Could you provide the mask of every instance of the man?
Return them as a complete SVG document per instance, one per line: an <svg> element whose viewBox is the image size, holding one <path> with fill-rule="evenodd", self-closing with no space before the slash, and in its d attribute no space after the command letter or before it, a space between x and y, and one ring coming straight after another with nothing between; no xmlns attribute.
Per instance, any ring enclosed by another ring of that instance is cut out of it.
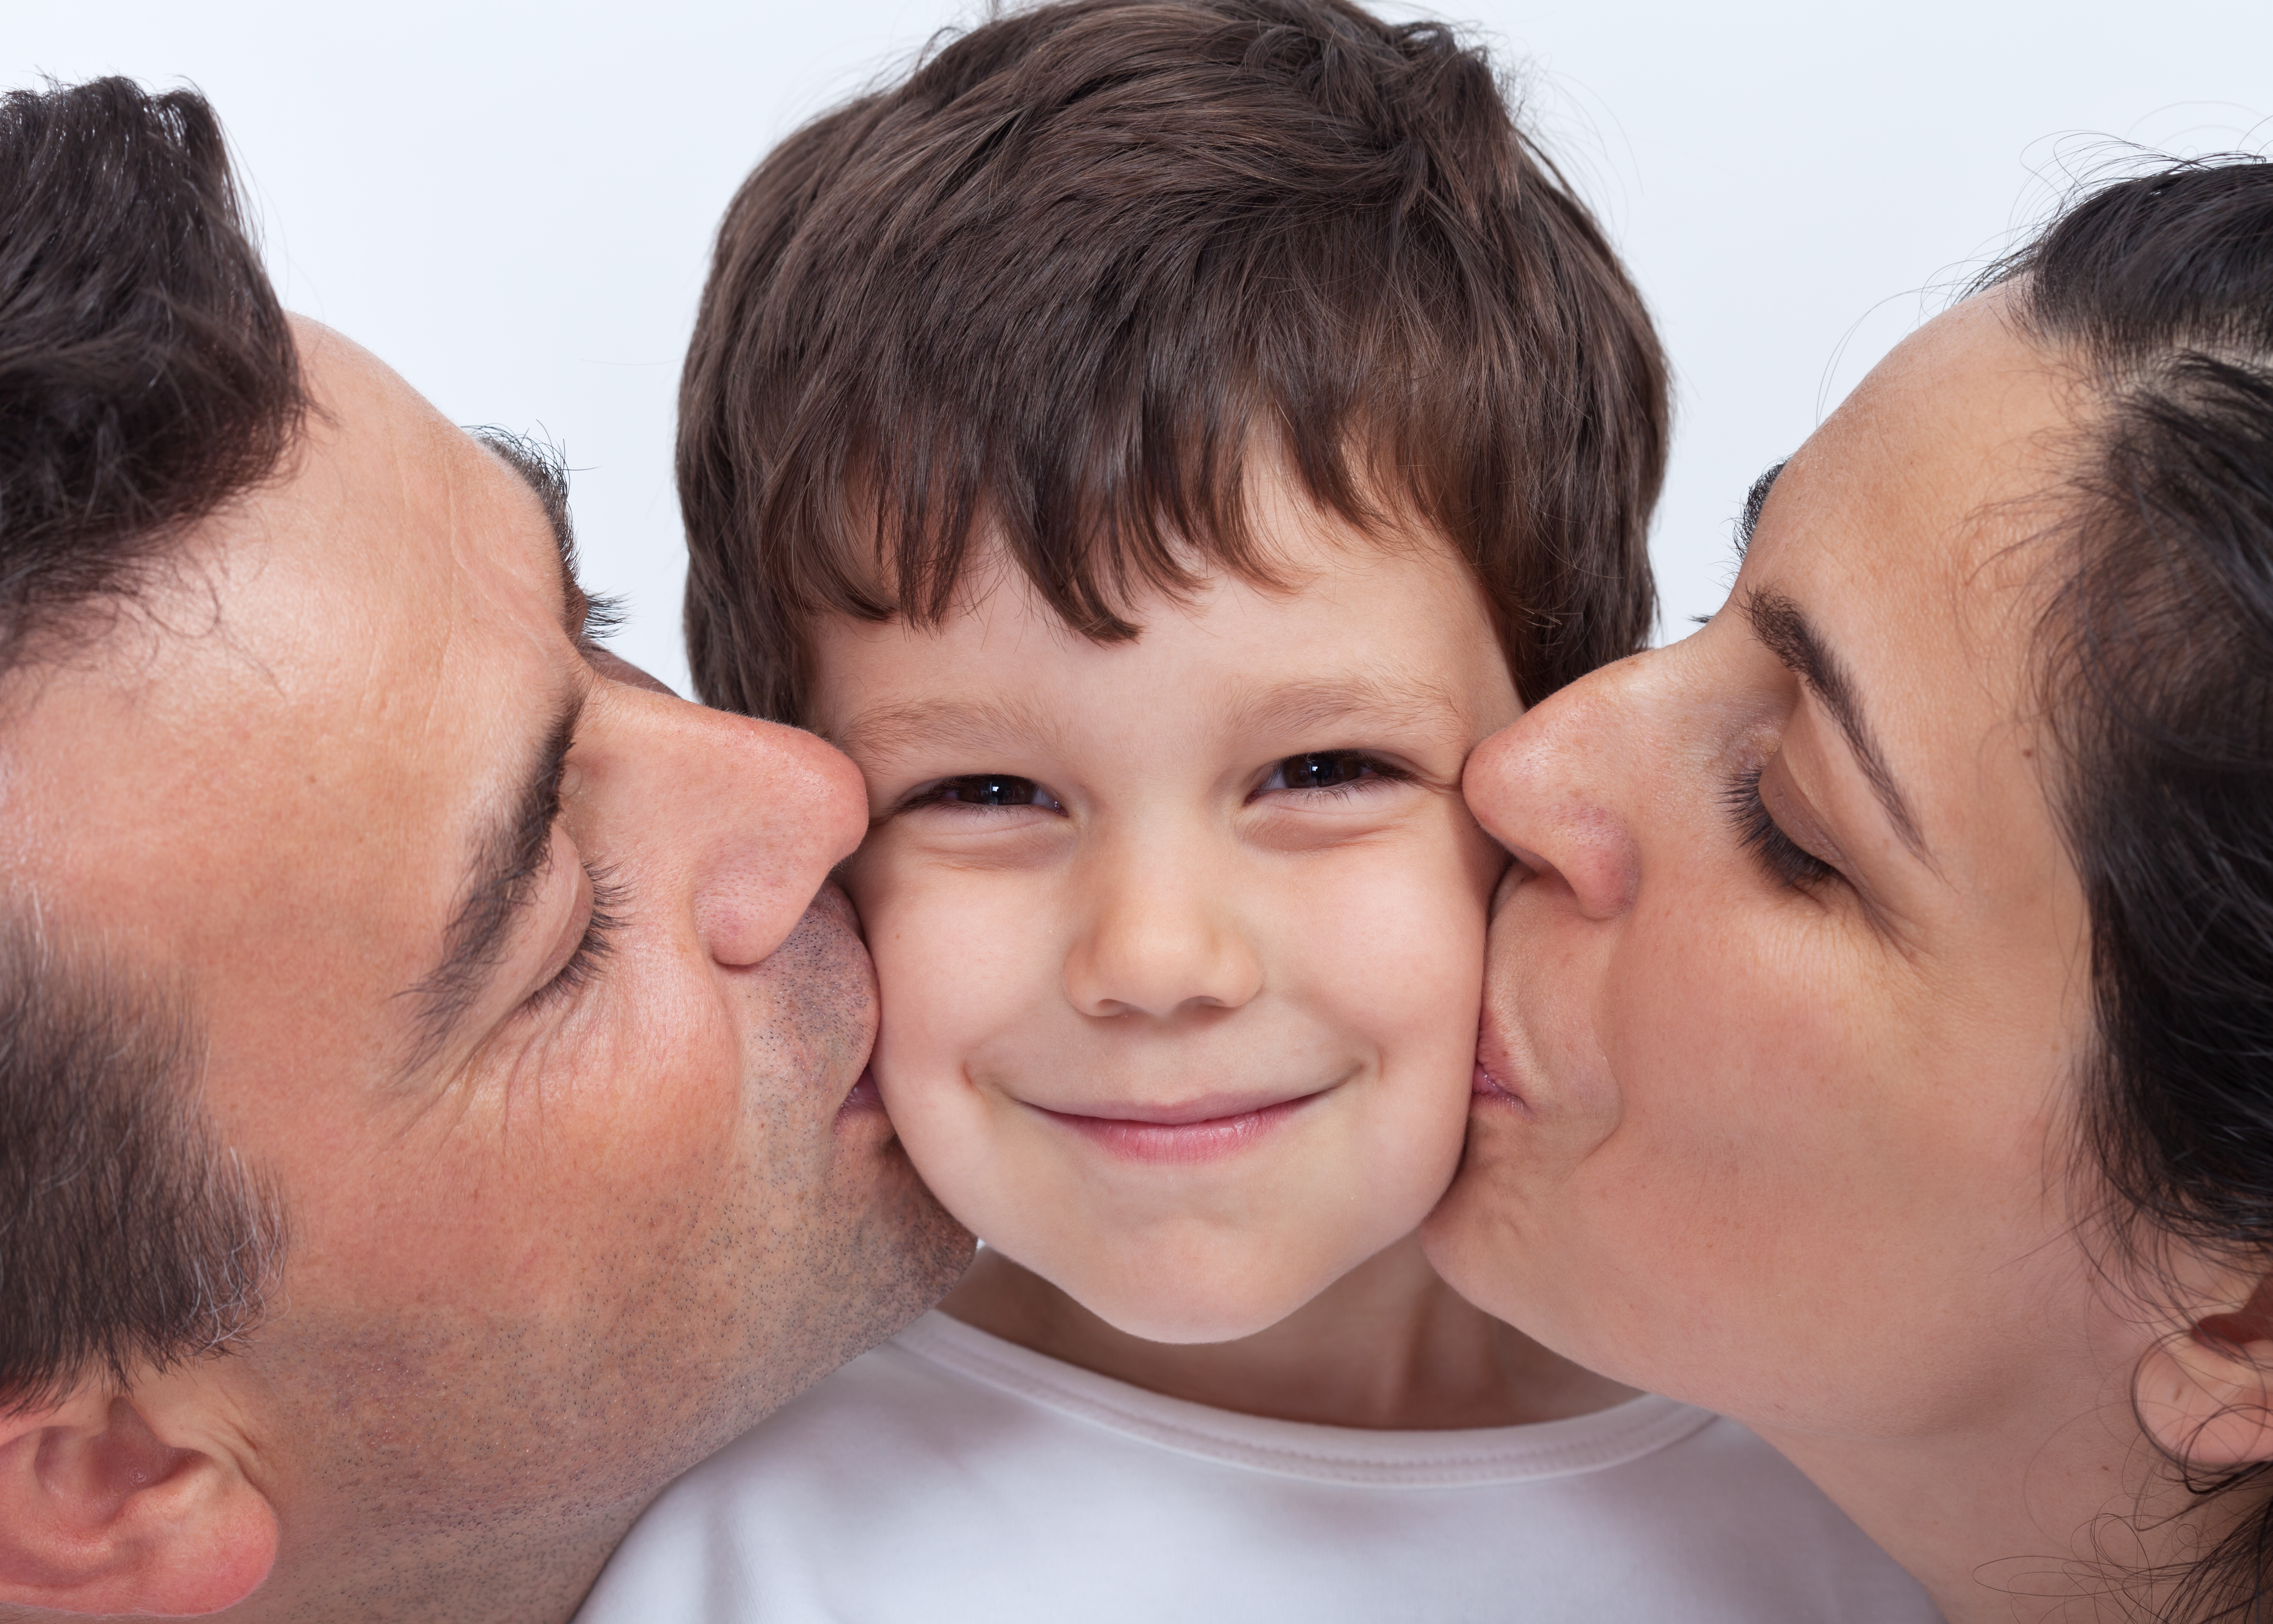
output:
<svg viewBox="0 0 2273 1624"><path fill-rule="evenodd" d="M105 80L0 105L0 1615L212 1613L249 1619L564 1620L626 1526L665 1481L933 1300L966 1262L970 1243L916 1182L860 1079L874 1023L873 981L847 905L822 881L866 824L859 777L810 736L683 704L592 643L558 474L524 446L463 434L345 338L283 317L241 225L217 124L200 99Z"/></svg>

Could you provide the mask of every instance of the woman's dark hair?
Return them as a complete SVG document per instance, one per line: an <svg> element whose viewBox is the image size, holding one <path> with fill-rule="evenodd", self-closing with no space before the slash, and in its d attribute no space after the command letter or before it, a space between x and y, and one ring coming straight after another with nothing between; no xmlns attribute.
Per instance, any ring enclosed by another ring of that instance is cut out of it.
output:
<svg viewBox="0 0 2273 1624"><path fill-rule="evenodd" d="M24 692L22 669L108 623L90 612L130 595L185 529L271 472L288 452L304 405L291 333L241 218L219 122L194 93L149 95L121 78L0 97L0 730ZM224 1344L251 1322L281 1242L281 1223L262 1186L224 1150L194 1102L196 1030L170 990L68 938L68 924L19 892L0 895L0 1408L34 1404L101 1372L116 1378Z"/></svg>
<svg viewBox="0 0 2273 1624"><path fill-rule="evenodd" d="M2090 399L2071 543L2042 632L2048 711L2064 759L2059 809L2089 907L2098 1044L2086 1096L2085 1136L2127 1242L2168 1238L2212 1248L2262 1274L2273 1263L2273 162L2233 159L2181 163L2091 191L1987 280L2008 284L2032 335L2082 368ZM2173 1617L2273 1619L2273 1501L2176 1584ZM2262 1467L2194 1486L2205 1495L2262 1491L2273 1475Z"/></svg>
<svg viewBox="0 0 2273 1624"><path fill-rule="evenodd" d="M1439 23L1386 24L1341 0L1077 0L999 14L938 49L903 83L829 114L784 141L746 181L723 222L681 386L678 473L691 551L686 627L696 689L712 704L789 721L802 719L806 629L820 612L931 623L947 612L983 536L993 536L1067 624L1099 640L1133 636L1132 604L1148 587L1177 594L1212 566L1268 581L1272 560L1249 530L1242 479L1258 458L1279 456L1312 498L1364 529L1409 514L1448 536L1477 573L1527 701L1643 644L1654 617L1645 536L1666 455L1668 374L1646 310L1592 217L1516 124L1486 56Z"/></svg>

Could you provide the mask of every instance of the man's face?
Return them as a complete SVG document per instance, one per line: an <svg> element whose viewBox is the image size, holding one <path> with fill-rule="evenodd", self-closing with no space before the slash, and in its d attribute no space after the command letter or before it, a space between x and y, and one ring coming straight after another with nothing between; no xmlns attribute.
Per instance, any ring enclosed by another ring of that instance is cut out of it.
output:
<svg viewBox="0 0 2273 1624"><path fill-rule="evenodd" d="M281 1188L291 1240L269 1321L239 1357L207 1368L229 1388L245 1456L283 1519L276 1586L318 1568L314 1548L422 1519L473 1559L518 1517L614 1514L933 1301L966 1261L968 1242L917 1182L861 1078L876 1019L872 972L847 905L823 879L863 833L864 786L851 765L806 734L704 710L649 690L581 641L582 608L538 498L521 478L343 340L303 326L303 354L318 409L281 479L199 529L172 571L89 643L20 683L3 787L45 911L114 963L178 971L202 1024L205 1101L230 1147Z"/></svg>

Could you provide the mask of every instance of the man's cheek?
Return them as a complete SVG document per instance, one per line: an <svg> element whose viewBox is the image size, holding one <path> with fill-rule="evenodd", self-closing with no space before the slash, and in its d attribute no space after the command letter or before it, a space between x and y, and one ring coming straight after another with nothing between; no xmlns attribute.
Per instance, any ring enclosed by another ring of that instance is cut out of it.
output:
<svg viewBox="0 0 2273 1624"><path fill-rule="evenodd" d="M839 910L817 907L808 911L778 949L737 983L737 993L744 1002L744 1029L751 1035L753 1081L803 1079L833 1101L839 1101L869 1057L879 1024L878 976L869 951Z"/></svg>

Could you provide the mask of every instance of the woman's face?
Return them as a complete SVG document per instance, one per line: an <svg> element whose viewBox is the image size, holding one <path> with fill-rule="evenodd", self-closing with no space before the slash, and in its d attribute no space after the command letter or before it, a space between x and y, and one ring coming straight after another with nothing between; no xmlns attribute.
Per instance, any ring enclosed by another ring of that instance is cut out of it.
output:
<svg viewBox="0 0 2273 1624"><path fill-rule="evenodd" d="M1467 1160L1425 1234L1437 1267L1473 1299L1594 1370L1775 1427L1891 1437L1981 1418L2043 1388L2050 1362L2106 1370L2114 1322L2092 1318L2070 1197L2073 1080L2090 1020L2086 909L2046 797L2053 773L2032 713L2029 647L2050 572L2068 399L2044 355L2007 326L2004 295L1988 294L1940 318L1892 355L1781 473L1725 608L1698 634L1578 683L1483 745L1464 781L1476 817L1520 858L1497 899Z"/></svg>

